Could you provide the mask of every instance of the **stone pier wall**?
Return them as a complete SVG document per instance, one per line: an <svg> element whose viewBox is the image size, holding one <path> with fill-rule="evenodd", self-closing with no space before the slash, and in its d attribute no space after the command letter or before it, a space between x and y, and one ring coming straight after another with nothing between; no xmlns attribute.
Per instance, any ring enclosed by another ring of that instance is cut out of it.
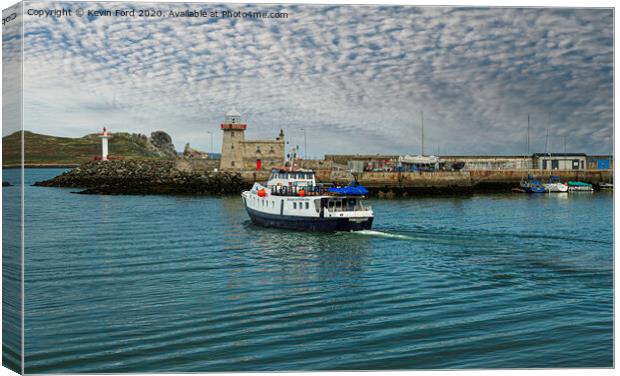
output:
<svg viewBox="0 0 620 376"><path fill-rule="evenodd" d="M123 194L237 194L250 187L255 181L264 182L269 178L270 170L231 172L215 171L215 160L180 160L145 160L89 162L50 180L35 184L41 186L87 188L86 193ZM510 192L527 174L520 170L506 170L502 171L480 170L479 171L399 172L362 172L357 175L357 180L373 194L385 194L406 195L419 193L424 194L461 193L480 191ZM610 181L612 170L595 170L579 171L553 171L563 181L583 181L595 185ZM316 169L315 173L319 183L348 184L355 178L350 172L330 169ZM532 171L533 176L544 181L549 176L540 176Z"/></svg>

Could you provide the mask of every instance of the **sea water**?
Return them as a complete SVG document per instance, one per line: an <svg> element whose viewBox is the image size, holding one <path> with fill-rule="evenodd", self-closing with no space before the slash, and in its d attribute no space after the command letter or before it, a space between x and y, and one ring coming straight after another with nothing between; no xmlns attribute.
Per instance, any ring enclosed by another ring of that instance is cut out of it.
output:
<svg viewBox="0 0 620 376"><path fill-rule="evenodd" d="M374 229L357 233L319 234L260 228L251 224L238 196L213 197L77 195L75 189L34 187L29 184L58 175L63 169L26 169L25 181L25 372L243 371L564 367L611 367L613 363L613 202L612 193L542 194L498 194L369 201L375 212ZM19 187L3 187L4 202L15 195ZM5 181L19 170L4 170Z"/></svg>

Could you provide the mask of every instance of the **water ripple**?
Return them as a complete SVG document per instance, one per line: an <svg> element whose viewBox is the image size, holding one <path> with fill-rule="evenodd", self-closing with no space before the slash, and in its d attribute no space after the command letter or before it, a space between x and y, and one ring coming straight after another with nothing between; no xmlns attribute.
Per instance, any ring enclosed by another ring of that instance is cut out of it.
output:
<svg viewBox="0 0 620 376"><path fill-rule="evenodd" d="M377 217L374 230L354 233L314 234L266 229L251 225L237 197L75 196L62 189L28 187L26 269L26 372L267 371L458 368L609 367L613 365L613 246L611 223L611 195L572 196L563 201L499 195L456 198L428 198L373 202ZM50 170L28 170L31 175L52 174Z"/></svg>

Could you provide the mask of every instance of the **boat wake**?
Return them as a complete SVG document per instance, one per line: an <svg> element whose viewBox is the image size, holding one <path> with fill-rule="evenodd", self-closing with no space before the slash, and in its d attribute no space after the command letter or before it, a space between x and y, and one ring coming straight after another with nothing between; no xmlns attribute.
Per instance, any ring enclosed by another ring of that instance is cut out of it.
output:
<svg viewBox="0 0 620 376"><path fill-rule="evenodd" d="M413 240L417 239L411 236L410 236L399 234L394 234L380 231L372 230L363 230L359 231L353 231L348 233L353 234L355 234L367 236L371 236L388 238L406 240Z"/></svg>

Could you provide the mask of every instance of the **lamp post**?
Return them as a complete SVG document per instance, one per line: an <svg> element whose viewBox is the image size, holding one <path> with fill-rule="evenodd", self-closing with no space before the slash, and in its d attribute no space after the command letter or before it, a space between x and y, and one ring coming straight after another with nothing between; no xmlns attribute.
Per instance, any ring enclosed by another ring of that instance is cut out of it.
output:
<svg viewBox="0 0 620 376"><path fill-rule="evenodd" d="M211 143L210 153L213 153L213 133L211 131L207 131L207 132L210 136L210 145Z"/></svg>
<svg viewBox="0 0 620 376"><path fill-rule="evenodd" d="M307 159L307 145L306 132L305 128L301 128L302 132L303 130L304 138L304 158Z"/></svg>

